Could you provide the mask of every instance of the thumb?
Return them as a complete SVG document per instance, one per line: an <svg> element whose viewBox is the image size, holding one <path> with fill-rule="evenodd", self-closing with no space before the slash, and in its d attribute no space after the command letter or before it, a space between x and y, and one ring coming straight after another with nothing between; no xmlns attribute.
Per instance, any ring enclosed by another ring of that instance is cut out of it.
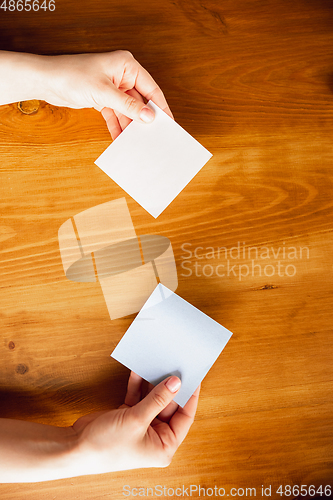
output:
<svg viewBox="0 0 333 500"><path fill-rule="evenodd" d="M173 399L180 388L181 382L179 378L175 376L171 376L153 388L149 394L133 408L139 420L149 425L153 420Z"/></svg>
<svg viewBox="0 0 333 500"><path fill-rule="evenodd" d="M154 111L146 105L141 101L130 95L118 89L113 85L107 88L104 92L102 99L104 107L107 107L115 110L133 120L143 123L149 123L153 121L155 116Z"/></svg>

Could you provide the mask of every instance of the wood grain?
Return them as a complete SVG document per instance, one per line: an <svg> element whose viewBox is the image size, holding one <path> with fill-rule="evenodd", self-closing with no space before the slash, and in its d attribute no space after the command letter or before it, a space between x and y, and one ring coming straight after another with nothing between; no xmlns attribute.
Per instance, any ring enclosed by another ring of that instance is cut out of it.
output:
<svg viewBox="0 0 333 500"><path fill-rule="evenodd" d="M256 488L260 498L262 485L272 485L272 498L281 498L275 492L279 485L333 484L332 341L333 262L332 241L333 10L330 0L269 1L189 0L133 2L56 0L55 12L21 13L0 12L0 49L49 54L96 52L125 48L131 51L162 87L177 121L215 155L212 159L156 221L93 164L95 160L111 141L102 118L95 110L72 110L41 103L36 113L23 114L16 103L0 108L0 323L2 339L0 347L0 388L1 416L67 426L87 412L115 407L122 402L129 372L108 356L135 316L110 321L99 284L70 282L64 277L57 239L58 228L68 218L90 207L125 195L137 234L161 234L171 239L177 262L179 282L177 293L235 333L203 383L197 418L169 468L125 472L28 485L0 485L0 499L123 499L122 485L149 487L159 484L173 488L195 484L203 487ZM240 256L233 259L229 251L240 243ZM239 277L239 266L248 266L248 275ZM285 266L294 265L296 274L287 276ZM297 248L297 258L288 257L291 248ZM262 270L251 271L252 259ZM235 269L227 275L227 260ZM279 259L285 272L277 273ZM300 259L299 248L308 248ZM189 258L189 249L199 255Z"/></svg>

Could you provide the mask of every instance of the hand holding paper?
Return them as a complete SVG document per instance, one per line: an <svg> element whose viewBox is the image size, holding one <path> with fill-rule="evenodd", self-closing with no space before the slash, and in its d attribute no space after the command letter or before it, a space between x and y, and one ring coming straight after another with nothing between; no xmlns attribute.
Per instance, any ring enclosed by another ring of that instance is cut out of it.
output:
<svg viewBox="0 0 333 500"><path fill-rule="evenodd" d="M151 390L147 396L142 399L142 379L132 371L129 380L125 403L117 410L83 417L76 422L73 427L79 437L78 455L87 456L94 454L94 461L84 463L87 468L89 464L89 473L104 472L149 467L164 467L168 465L177 449L186 436L195 416L199 393L199 387L184 408L173 409L167 418L160 419L161 412L166 409L179 389L179 380L175 377L169 377Z"/></svg>
<svg viewBox="0 0 333 500"><path fill-rule="evenodd" d="M64 106L72 108L94 108L101 111L113 139L117 137L126 126L133 120L143 123L153 121L154 113L145 105L144 98L151 99L172 118L172 113L161 90L151 76L135 59L130 52L123 50L96 54L83 54L48 56L43 56L32 54L0 51L0 71L3 76L0 80L0 105L20 101L32 99L41 99L57 106Z"/></svg>
<svg viewBox="0 0 333 500"><path fill-rule="evenodd" d="M81 417L70 427L59 427L4 418L0 419L0 436L1 440L0 455L0 483L14 483L45 481L84 475L96 474L147 467L164 467L168 465L177 449L185 437L194 419L199 393L199 388L184 408L170 409L170 405L180 381L175 377L170 377L162 382L143 399L141 392L142 380L136 373L131 373L124 405L116 410L98 412ZM168 411L168 417L161 418L163 411Z"/></svg>

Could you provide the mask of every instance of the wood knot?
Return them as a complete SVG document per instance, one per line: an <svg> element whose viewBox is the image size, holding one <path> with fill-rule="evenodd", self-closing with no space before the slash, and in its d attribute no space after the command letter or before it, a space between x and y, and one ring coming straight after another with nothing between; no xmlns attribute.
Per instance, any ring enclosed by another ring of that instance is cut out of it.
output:
<svg viewBox="0 0 333 500"><path fill-rule="evenodd" d="M18 364L16 368L16 372L21 375L23 375L29 371L29 369L27 365L23 364Z"/></svg>
<svg viewBox="0 0 333 500"><path fill-rule="evenodd" d="M8 348L11 350L13 350L15 347L15 343L12 341L11 340L8 344Z"/></svg>
<svg viewBox="0 0 333 500"><path fill-rule="evenodd" d="M40 101L38 100L31 100L27 101L24 101L18 102L18 108L21 112L25 114L30 115L37 113L38 110L40 106Z"/></svg>
<svg viewBox="0 0 333 500"><path fill-rule="evenodd" d="M264 285L264 286L259 289L261 290L265 290L279 288L275 285Z"/></svg>

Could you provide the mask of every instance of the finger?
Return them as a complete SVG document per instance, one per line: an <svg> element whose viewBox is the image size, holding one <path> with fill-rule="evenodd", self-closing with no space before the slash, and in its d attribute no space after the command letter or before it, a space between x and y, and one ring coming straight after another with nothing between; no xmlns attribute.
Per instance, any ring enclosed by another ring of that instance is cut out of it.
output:
<svg viewBox="0 0 333 500"><path fill-rule="evenodd" d="M147 392L148 390L147 394L153 390L155 386L153 384L149 383L148 384Z"/></svg>
<svg viewBox="0 0 333 500"><path fill-rule="evenodd" d="M146 104L123 91L119 89L110 81L105 84L98 97L98 102L102 102L104 106L115 110L133 120L135 120L141 123L149 123L153 121L155 116L154 111L145 105Z"/></svg>
<svg viewBox="0 0 333 500"><path fill-rule="evenodd" d="M139 67L139 71L136 80L135 87L138 92L148 100L152 100L155 104L165 112L173 119L173 116L165 97L161 89L153 79L149 73L138 63Z"/></svg>
<svg viewBox="0 0 333 500"><path fill-rule="evenodd" d="M166 408L163 409L158 416L158 418L155 418L151 423L152 426L156 424L156 422L158 423L165 422L169 422L170 418L174 414L178 407L178 404L173 401L171 401ZM148 389L147 394L152 390L154 389L154 385L150 383L148 385Z"/></svg>
<svg viewBox="0 0 333 500"><path fill-rule="evenodd" d="M166 408L163 409L158 416L158 418L155 418L151 423L152 426L156 424L156 420L159 423L163 422L167 422L169 421L171 417L177 409L178 408L178 404L173 401L171 401ZM149 383L148 384L146 390L146 395L153 390L155 386L153 384Z"/></svg>
<svg viewBox="0 0 333 500"><path fill-rule="evenodd" d="M115 113L119 122L122 131L134 120L132 120L121 113L118 113L116 110Z"/></svg>
<svg viewBox="0 0 333 500"><path fill-rule="evenodd" d="M151 391L155 386L147 381L145 380L143 380L142 393L142 399L144 399Z"/></svg>
<svg viewBox="0 0 333 500"><path fill-rule="evenodd" d="M109 131L113 140L114 140L120 135L121 131L121 127L117 118L113 110L114 109L104 107L101 112L101 113L106 122Z"/></svg>
<svg viewBox="0 0 333 500"><path fill-rule="evenodd" d="M194 420L195 415L198 403L199 396L200 390L200 385L182 409L180 406L172 417L169 423L169 425L176 437L178 442L178 447L186 436Z"/></svg>
<svg viewBox="0 0 333 500"><path fill-rule="evenodd" d="M141 401L137 405L131 409L138 419L147 427L161 411L168 406L179 390L181 383L179 378L175 376L171 376L159 384Z"/></svg>
<svg viewBox="0 0 333 500"><path fill-rule="evenodd" d="M121 129L124 130L132 121L131 119L121 113L118 113L116 110L115 113L118 119ZM130 95L139 101L143 103L144 103L144 99L135 89L131 89L125 92L129 95Z"/></svg>
<svg viewBox="0 0 333 500"><path fill-rule="evenodd" d="M171 401L165 409L161 411L158 417L160 421L167 422L169 422L174 413L176 412L178 408L178 404L174 401Z"/></svg>
<svg viewBox="0 0 333 500"><path fill-rule="evenodd" d="M132 371L131 370L130 376L128 381L127 392L125 398L125 405L127 405L131 407L137 404L141 399L141 393L142 383L143 379L138 375Z"/></svg>

